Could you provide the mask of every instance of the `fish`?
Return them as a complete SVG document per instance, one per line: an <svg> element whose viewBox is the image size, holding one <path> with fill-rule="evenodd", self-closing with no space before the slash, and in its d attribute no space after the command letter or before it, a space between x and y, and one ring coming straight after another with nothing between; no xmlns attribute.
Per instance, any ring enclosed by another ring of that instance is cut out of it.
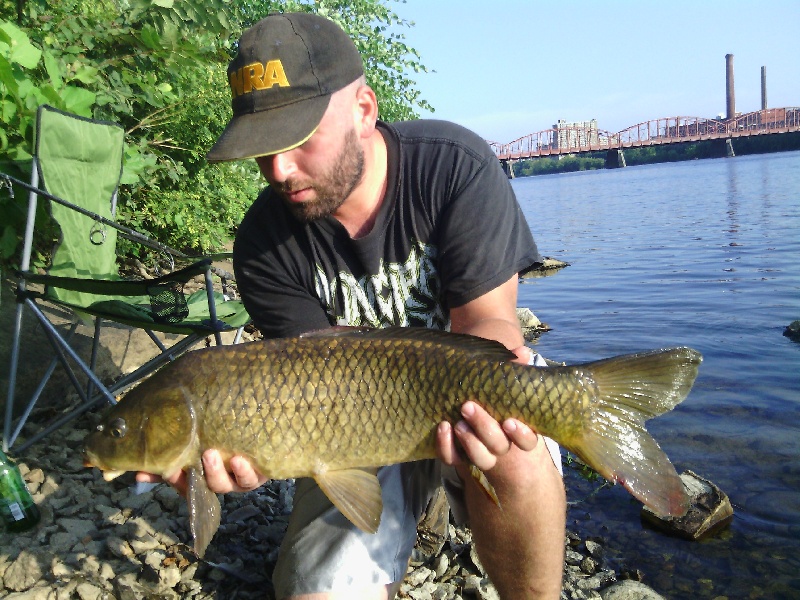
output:
<svg viewBox="0 0 800 600"><path fill-rule="evenodd" d="M567 366L534 367L514 362L516 355L498 342L474 336L420 328L379 329L338 327L291 337L200 349L186 353L137 385L109 410L84 442L85 466L99 468L108 481L127 471L144 471L167 477L186 470L190 526L196 555L202 556L220 524L220 500L206 485L200 455L210 447L220 451L226 464L235 455L245 456L262 475L272 479L312 477L335 506L355 525L366 532L377 532L382 510L381 489L375 472L379 466L435 458L436 428L441 421L458 422L463 401L474 400L499 421L514 417L569 450L606 479L619 484L659 515L680 516L688 509L688 495L672 463L643 425L646 420L669 411L686 398L695 380L703 356L689 347L661 349Z"/></svg>

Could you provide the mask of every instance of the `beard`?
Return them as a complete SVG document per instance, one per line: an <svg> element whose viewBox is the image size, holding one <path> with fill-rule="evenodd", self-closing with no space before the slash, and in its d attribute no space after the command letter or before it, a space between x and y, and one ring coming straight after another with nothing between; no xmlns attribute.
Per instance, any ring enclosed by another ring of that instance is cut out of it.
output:
<svg viewBox="0 0 800 600"><path fill-rule="evenodd" d="M332 162L332 167L314 180L289 180L273 186L284 201L294 217L302 222L307 223L332 214L338 209L362 180L364 169L364 152L359 143L355 130L351 128L345 136L342 149ZM316 199L298 203L289 202L283 193L310 188L316 192Z"/></svg>

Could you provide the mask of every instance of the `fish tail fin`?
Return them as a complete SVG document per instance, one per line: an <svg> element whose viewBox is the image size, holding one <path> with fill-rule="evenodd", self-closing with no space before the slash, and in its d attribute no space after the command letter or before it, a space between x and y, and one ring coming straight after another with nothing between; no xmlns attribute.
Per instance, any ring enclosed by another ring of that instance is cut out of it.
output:
<svg viewBox="0 0 800 600"><path fill-rule="evenodd" d="M702 357L698 352L689 348L676 348L607 359L583 365L581 369L589 373L599 391L595 406L587 427L570 448L590 466L607 479L621 484L633 495L661 515L679 516L685 514L689 501L685 488L672 463L643 425L646 420L669 411L684 399L693 385Z"/></svg>

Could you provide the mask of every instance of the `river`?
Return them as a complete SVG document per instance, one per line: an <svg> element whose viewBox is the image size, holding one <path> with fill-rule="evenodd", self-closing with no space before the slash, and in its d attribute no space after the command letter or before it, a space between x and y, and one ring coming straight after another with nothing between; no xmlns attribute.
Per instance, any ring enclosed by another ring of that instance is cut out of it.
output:
<svg viewBox="0 0 800 600"><path fill-rule="evenodd" d="M615 565L641 569L648 584L668 598L800 598L800 345L781 334L789 323L800 318L800 151L515 179L512 184L542 253L572 264L551 277L525 280L520 289L519 305L528 307L553 329L540 337L535 347L546 357L571 363L666 346L689 345L705 355L698 379L688 398L672 412L649 422L648 427L681 472L689 469L717 484L730 497L736 516L727 530L699 543L676 539L641 526L638 504L619 488L603 489L587 499L580 483L569 485L569 501L583 500L570 509L568 525L605 540L608 559Z"/></svg>

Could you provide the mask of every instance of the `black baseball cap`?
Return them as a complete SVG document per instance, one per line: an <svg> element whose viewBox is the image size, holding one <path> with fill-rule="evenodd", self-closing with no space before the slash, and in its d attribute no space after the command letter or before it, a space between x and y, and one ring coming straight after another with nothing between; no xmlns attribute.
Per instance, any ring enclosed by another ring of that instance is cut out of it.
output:
<svg viewBox="0 0 800 600"><path fill-rule="evenodd" d="M259 21L244 33L239 42L238 54L230 63L227 72L232 94L233 115L225 130L207 154L208 162L239 160L284 152L301 145L314 133L329 103L331 95L356 80L364 74L362 58L349 36L334 22L314 14L304 13L284 13L271 15Z"/></svg>

